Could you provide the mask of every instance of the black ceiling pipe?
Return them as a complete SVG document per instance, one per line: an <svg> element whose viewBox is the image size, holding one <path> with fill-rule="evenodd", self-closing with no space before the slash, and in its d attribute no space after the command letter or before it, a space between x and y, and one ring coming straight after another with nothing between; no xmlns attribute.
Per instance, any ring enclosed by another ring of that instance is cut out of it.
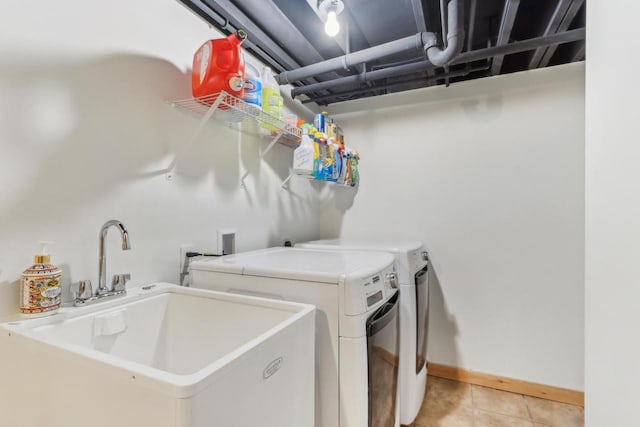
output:
<svg viewBox="0 0 640 427"><path fill-rule="evenodd" d="M466 76L471 73L481 71L487 71L491 66L488 64L480 67L472 67L448 73L425 78L415 79L400 82L396 82L384 85L357 89L349 91L325 95L302 101L304 103L315 102L321 105L327 105L332 102L326 103L322 102L346 96L356 95L381 90L401 88L406 84L423 82L426 83L449 78L462 77Z"/></svg>
<svg viewBox="0 0 640 427"><path fill-rule="evenodd" d="M555 34L488 48L462 53L453 60L450 65L460 64L482 60L498 55L505 55L522 52L539 48L539 47L572 42L585 39L586 33L584 27L562 33ZM301 94L311 93L323 90L352 85L357 83L413 73L438 68L428 60L419 62L386 68L361 74L303 86L292 89L291 94L294 98Z"/></svg>

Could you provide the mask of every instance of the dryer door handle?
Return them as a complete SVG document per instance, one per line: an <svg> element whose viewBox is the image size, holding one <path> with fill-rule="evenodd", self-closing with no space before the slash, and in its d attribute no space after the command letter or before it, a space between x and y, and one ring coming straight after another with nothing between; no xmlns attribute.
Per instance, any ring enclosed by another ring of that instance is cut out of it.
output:
<svg viewBox="0 0 640 427"><path fill-rule="evenodd" d="M398 298L399 293L397 291L389 300L374 312L367 321L366 327L368 338L373 336L382 330L393 320L397 317L399 307Z"/></svg>

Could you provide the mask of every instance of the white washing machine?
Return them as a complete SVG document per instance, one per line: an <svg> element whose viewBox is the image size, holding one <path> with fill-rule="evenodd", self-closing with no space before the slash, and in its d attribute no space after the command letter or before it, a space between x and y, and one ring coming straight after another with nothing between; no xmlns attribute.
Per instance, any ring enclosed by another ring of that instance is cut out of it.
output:
<svg viewBox="0 0 640 427"><path fill-rule="evenodd" d="M307 250L294 248L271 248L263 250L235 254L211 260L195 261L191 264L192 286L214 290L308 303L316 306L316 388L315 427L399 427L399 407L397 403L399 354L399 297L393 256L383 252Z"/></svg>
<svg viewBox="0 0 640 427"><path fill-rule="evenodd" d="M298 244L297 248L317 249L382 251L394 254L399 282L401 307L400 316L400 356L399 381L400 423L409 426L415 419L421 407L426 389L427 373L427 363L426 359L428 324L428 255L420 241L403 240L327 239Z"/></svg>

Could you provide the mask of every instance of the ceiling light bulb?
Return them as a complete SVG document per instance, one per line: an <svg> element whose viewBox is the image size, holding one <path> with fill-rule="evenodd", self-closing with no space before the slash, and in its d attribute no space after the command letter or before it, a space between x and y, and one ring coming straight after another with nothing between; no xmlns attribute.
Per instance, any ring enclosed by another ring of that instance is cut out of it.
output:
<svg viewBox="0 0 640 427"><path fill-rule="evenodd" d="M340 26L337 20L337 15L335 11L329 11L327 15L327 20L325 26L325 30L326 34L332 37L336 36L340 30Z"/></svg>

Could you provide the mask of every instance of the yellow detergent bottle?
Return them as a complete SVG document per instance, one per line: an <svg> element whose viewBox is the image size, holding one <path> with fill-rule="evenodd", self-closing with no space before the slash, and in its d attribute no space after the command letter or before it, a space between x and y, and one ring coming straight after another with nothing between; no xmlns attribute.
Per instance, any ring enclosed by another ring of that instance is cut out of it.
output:
<svg viewBox="0 0 640 427"><path fill-rule="evenodd" d="M262 71L262 110L277 120L282 121L283 98L280 94L279 86L270 68L265 66ZM278 127L263 122L262 127L271 131L277 131ZM272 120L270 117L268 120Z"/></svg>

